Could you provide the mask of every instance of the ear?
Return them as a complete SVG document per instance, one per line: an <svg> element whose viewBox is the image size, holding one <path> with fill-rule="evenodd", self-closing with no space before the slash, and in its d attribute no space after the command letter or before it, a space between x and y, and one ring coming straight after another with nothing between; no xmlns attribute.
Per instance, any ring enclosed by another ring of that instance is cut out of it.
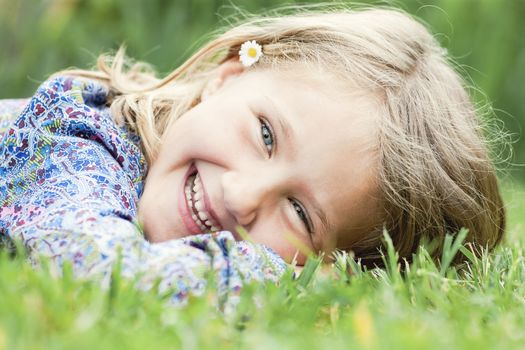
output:
<svg viewBox="0 0 525 350"><path fill-rule="evenodd" d="M237 59L231 59L218 66L214 75L206 85L202 93L201 97L201 101L207 99L211 95L221 88L228 79L235 77L241 74L245 69L241 62Z"/></svg>

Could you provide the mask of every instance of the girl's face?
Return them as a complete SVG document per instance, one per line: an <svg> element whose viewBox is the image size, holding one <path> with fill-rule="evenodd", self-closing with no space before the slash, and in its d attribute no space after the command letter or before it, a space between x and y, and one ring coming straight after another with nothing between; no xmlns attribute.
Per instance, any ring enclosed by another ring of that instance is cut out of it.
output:
<svg viewBox="0 0 525 350"><path fill-rule="evenodd" d="M315 252L339 246L350 246L377 223L378 204L375 181L377 163L374 154L377 114L371 96L356 88L355 93L343 95L334 80L327 77L308 77L308 71L244 70L238 62L229 62L220 66L215 80L211 81L200 103L180 117L165 133L158 158L151 165L139 206L139 215L147 239L153 242L219 230L229 230L238 240L237 226L243 226L251 240L269 246L287 261L291 261L298 250L297 241ZM301 265L306 257L299 251L296 261Z"/></svg>

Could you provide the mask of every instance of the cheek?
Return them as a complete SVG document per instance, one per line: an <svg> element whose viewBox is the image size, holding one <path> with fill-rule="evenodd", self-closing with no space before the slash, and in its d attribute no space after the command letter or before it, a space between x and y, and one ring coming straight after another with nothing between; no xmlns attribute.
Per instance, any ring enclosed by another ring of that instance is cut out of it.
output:
<svg viewBox="0 0 525 350"><path fill-rule="evenodd" d="M265 245L275 251L285 262L289 264L295 261L300 266L304 265L306 259L306 255L304 254L297 248L287 241L284 244L278 244L281 242L272 242Z"/></svg>
<svg viewBox="0 0 525 350"><path fill-rule="evenodd" d="M249 233L250 240L256 243L262 244L272 249L284 260L288 263L291 263L295 257L298 264L303 264L305 260L305 256L303 255L295 242L298 240L301 244L310 247L310 243L297 233L292 233L286 226L278 224L278 220L264 219L264 228L262 224L250 230Z"/></svg>
<svg viewBox="0 0 525 350"><path fill-rule="evenodd" d="M171 159L171 167L183 164L192 160L201 160L219 164L223 164L231 160L238 160L249 154L248 151L254 148L252 145L253 132L250 133L250 123L246 120L241 120L233 117L219 119L220 115L215 115L211 117L204 116L201 113L190 115L174 124L170 133L166 135L161 147L161 153L164 158Z"/></svg>

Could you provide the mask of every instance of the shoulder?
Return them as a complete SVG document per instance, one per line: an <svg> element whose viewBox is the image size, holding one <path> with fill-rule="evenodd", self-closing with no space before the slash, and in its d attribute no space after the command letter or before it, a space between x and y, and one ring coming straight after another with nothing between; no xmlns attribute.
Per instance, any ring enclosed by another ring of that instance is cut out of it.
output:
<svg viewBox="0 0 525 350"><path fill-rule="evenodd" d="M117 125L105 103L107 95L107 88L97 81L66 76L60 76L48 80L41 85L17 120L11 125L0 145L0 173L11 174L37 167L44 169L47 177L51 175L49 169L53 168L60 172L74 171L77 177L86 175L95 176L104 168L104 173L118 174L122 177L128 178L138 194L142 192L142 181L147 168L140 146L140 141L124 126ZM61 165L67 165L66 169Z"/></svg>
<svg viewBox="0 0 525 350"><path fill-rule="evenodd" d="M95 80L70 76L56 76L47 80L40 85L32 99L36 102L40 104L43 109L38 111L40 113L61 103L68 102L75 102L81 104L86 104L92 106L104 105L108 94L108 90L106 86L100 82Z"/></svg>
<svg viewBox="0 0 525 350"><path fill-rule="evenodd" d="M6 99L4 100L0 100L0 139L2 139L4 135L11 125L25 108L29 101L29 99Z"/></svg>
<svg viewBox="0 0 525 350"><path fill-rule="evenodd" d="M108 87L97 80L67 76L58 76L43 83L30 101L26 110L21 116L21 123L27 127L37 130L44 135L55 138L64 137L82 139L83 144L87 141L91 144L101 146L110 153L113 158L120 162L125 158L135 155L141 158L140 141L134 133L124 125L116 123L106 103L108 95Z"/></svg>
<svg viewBox="0 0 525 350"><path fill-rule="evenodd" d="M97 81L69 76L58 76L49 79L41 84L14 124L11 132L27 130L37 131L47 134L66 134L71 137L70 132L75 131L80 124L85 124L83 129L95 122L95 128L100 130L101 126L97 124L104 118L106 126L113 126L113 121L109 113L101 113L101 109L104 105L107 95L107 88Z"/></svg>

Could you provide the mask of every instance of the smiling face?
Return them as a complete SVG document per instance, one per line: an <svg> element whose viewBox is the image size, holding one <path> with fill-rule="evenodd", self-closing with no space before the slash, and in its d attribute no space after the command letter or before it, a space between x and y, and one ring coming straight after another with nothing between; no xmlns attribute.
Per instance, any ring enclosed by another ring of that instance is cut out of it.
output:
<svg viewBox="0 0 525 350"><path fill-rule="evenodd" d="M377 222L378 204L375 179L377 168L374 150L378 116L372 97L359 89L343 96L340 87L327 77L308 78L308 71L243 70L239 63L229 62L220 67L217 77L200 103L181 116L164 134L159 156L151 165L139 206L139 218L149 241L156 242L210 231L229 230L239 239L236 229L241 224L251 240L269 246L287 261L291 261L297 251L297 240L316 252L339 246L349 246L371 230ZM296 260L302 265L305 258L300 252Z"/></svg>

